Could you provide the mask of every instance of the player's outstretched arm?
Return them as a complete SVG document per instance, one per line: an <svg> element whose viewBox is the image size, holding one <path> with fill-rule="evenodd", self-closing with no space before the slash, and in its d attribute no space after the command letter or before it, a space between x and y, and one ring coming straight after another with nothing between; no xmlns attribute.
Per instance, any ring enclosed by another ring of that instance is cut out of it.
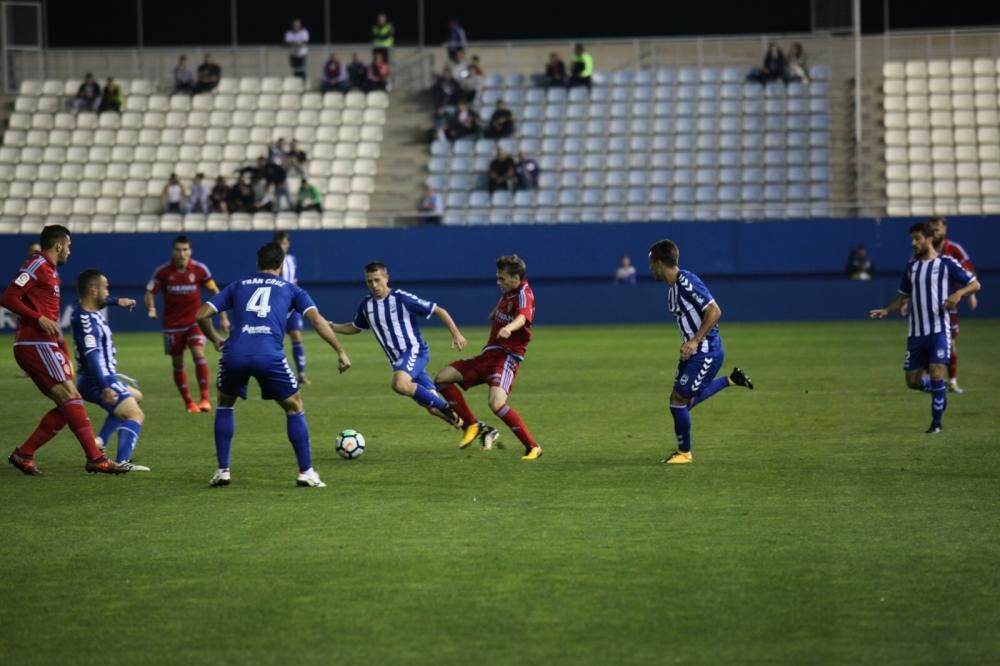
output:
<svg viewBox="0 0 1000 666"><path fill-rule="evenodd" d="M433 312L447 328L451 334L452 338L452 347L461 351L465 348L467 343L466 339L458 328L453 319L447 311L439 306L435 306Z"/></svg>
<svg viewBox="0 0 1000 666"><path fill-rule="evenodd" d="M336 334L345 335L352 335L362 332L357 328L350 323L337 323L330 321L326 322Z"/></svg>
<svg viewBox="0 0 1000 666"><path fill-rule="evenodd" d="M155 302L155 297L152 291L147 290L144 295L144 304L147 310L148 317L151 319L157 319L157 312Z"/></svg>
<svg viewBox="0 0 1000 666"><path fill-rule="evenodd" d="M309 320L320 337L336 351L338 355L338 366L341 373L347 371L351 366L351 362L347 354L327 320L319 313L318 308L312 307L302 314Z"/></svg>
<svg viewBox="0 0 1000 666"><path fill-rule="evenodd" d="M203 303L198 311L196 316L199 326L206 336L213 344L216 350L221 352L224 345L224 340L215 329L212 320L217 311L213 305L209 303Z"/></svg>
<svg viewBox="0 0 1000 666"><path fill-rule="evenodd" d="M908 304L909 300L909 296L899 292L894 299L888 305L883 308L873 309L869 311L869 318L874 319L880 319L885 317L890 313L901 308L904 304Z"/></svg>
<svg viewBox="0 0 1000 666"><path fill-rule="evenodd" d="M135 299L119 297L109 297L106 305L111 306L118 306L129 310L130 312L134 310L136 303Z"/></svg>

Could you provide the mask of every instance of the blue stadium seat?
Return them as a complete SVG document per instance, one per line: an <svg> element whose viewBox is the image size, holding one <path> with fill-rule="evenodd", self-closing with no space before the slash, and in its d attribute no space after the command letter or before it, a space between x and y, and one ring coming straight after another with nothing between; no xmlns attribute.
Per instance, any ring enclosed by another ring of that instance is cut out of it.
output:
<svg viewBox="0 0 1000 666"><path fill-rule="evenodd" d="M526 121L532 120L537 121L544 119L544 107L540 105L528 105L523 107L522 118Z"/></svg>
<svg viewBox="0 0 1000 666"><path fill-rule="evenodd" d="M589 206L602 205L604 195L603 190L597 189L585 189L582 194L582 205Z"/></svg>
<svg viewBox="0 0 1000 666"><path fill-rule="evenodd" d="M452 146L452 155L474 155L475 143L473 140L462 139L454 142Z"/></svg>
<svg viewBox="0 0 1000 666"><path fill-rule="evenodd" d="M806 133L802 132L789 132L786 136L786 145L790 148L805 148L808 144L808 137Z"/></svg>
<svg viewBox="0 0 1000 666"><path fill-rule="evenodd" d="M629 121L619 118L614 118L608 124L608 132L611 134L628 134Z"/></svg>
<svg viewBox="0 0 1000 666"><path fill-rule="evenodd" d="M788 98L786 106L786 110L788 114L805 114L808 109L808 101L802 98Z"/></svg>
<svg viewBox="0 0 1000 666"><path fill-rule="evenodd" d="M700 151L715 151L718 143L718 135L713 133L709 134L701 134L697 135L696 148Z"/></svg>
<svg viewBox="0 0 1000 666"><path fill-rule="evenodd" d="M740 193L741 191L740 197L741 201L755 203L763 200L761 185L757 184L746 184L741 187Z"/></svg>
<svg viewBox="0 0 1000 666"><path fill-rule="evenodd" d="M518 209L514 211L511 222L514 224L531 224L536 222L536 219L534 210Z"/></svg>
<svg viewBox="0 0 1000 666"><path fill-rule="evenodd" d="M525 94L524 100L526 104L533 105L543 105L546 100L546 90L541 88L530 88Z"/></svg>
<svg viewBox="0 0 1000 666"><path fill-rule="evenodd" d="M585 146L585 152L589 154L596 154L600 158L600 154L605 152L607 147L607 141L606 137L600 136L591 136L586 139L584 146Z"/></svg>
<svg viewBox="0 0 1000 666"><path fill-rule="evenodd" d="M717 181L717 170L713 168L700 168L695 171L695 183L698 185L714 185Z"/></svg>
<svg viewBox="0 0 1000 666"><path fill-rule="evenodd" d="M720 87L715 83L701 83L698 88L698 98L701 100L717 100L720 95Z"/></svg>
<svg viewBox="0 0 1000 666"><path fill-rule="evenodd" d="M518 147L517 142L513 139L507 138L498 140L496 144L498 148L502 149L507 153L512 155L517 151Z"/></svg>
<svg viewBox="0 0 1000 666"><path fill-rule="evenodd" d="M432 174L429 174L424 183L435 190L443 191L443 190L447 189L447 176L440 173L436 173Z"/></svg>
<svg viewBox="0 0 1000 666"><path fill-rule="evenodd" d="M815 165L810 168L809 172L811 181L816 182L828 183L830 180L830 170L828 166L822 165Z"/></svg>
<svg viewBox="0 0 1000 666"><path fill-rule="evenodd" d="M741 135L734 133L725 133L719 135L718 146L720 150L739 150L741 147Z"/></svg>
<svg viewBox="0 0 1000 666"><path fill-rule="evenodd" d="M763 101L760 99L744 99L742 105L744 116L759 115L763 113Z"/></svg>
<svg viewBox="0 0 1000 666"><path fill-rule="evenodd" d="M431 145L431 156L450 156L452 151L452 147L450 142L442 140L434 140Z"/></svg>
<svg viewBox="0 0 1000 666"><path fill-rule="evenodd" d="M580 136L574 135L564 137L562 144L562 151L565 153L581 153L585 151L585 142Z"/></svg>
<svg viewBox="0 0 1000 666"><path fill-rule="evenodd" d="M726 168L724 167L734 168L740 166L740 157L738 152L731 150L724 150L719 153L718 158L718 166Z"/></svg>
<svg viewBox="0 0 1000 666"><path fill-rule="evenodd" d="M445 207L449 209L457 209L466 207L469 200L469 192L462 190L464 191L450 191L445 198Z"/></svg>
<svg viewBox="0 0 1000 666"><path fill-rule="evenodd" d="M714 100L710 101L708 100L700 100L696 105L696 116L713 116L718 115L718 102Z"/></svg>
<svg viewBox="0 0 1000 666"><path fill-rule="evenodd" d="M542 154L537 159L539 167L542 173L551 173L560 169L560 156L556 154Z"/></svg>
<svg viewBox="0 0 1000 666"><path fill-rule="evenodd" d="M581 216L581 212L574 208L573 210L562 210L558 211L555 221L561 223L578 223L582 221Z"/></svg>
<svg viewBox="0 0 1000 666"><path fill-rule="evenodd" d="M732 100L723 100L718 103L718 110L719 114L725 117L733 117L733 119L739 121L739 117L742 113L742 104L740 101Z"/></svg>
<svg viewBox="0 0 1000 666"><path fill-rule="evenodd" d="M527 82L526 75L519 73L510 73L505 76L505 87L510 88L523 87Z"/></svg>
<svg viewBox="0 0 1000 666"><path fill-rule="evenodd" d="M488 223L491 225L502 225L511 224L512 217L510 211L503 209L492 209L488 216Z"/></svg>
<svg viewBox="0 0 1000 666"><path fill-rule="evenodd" d="M786 104L785 99L766 99L764 103L764 113L770 115L780 115L784 113Z"/></svg>
<svg viewBox="0 0 1000 666"><path fill-rule="evenodd" d="M719 154L713 150L714 151L702 151L697 154L696 159L696 165L700 168L715 168L718 166L719 158Z"/></svg>
<svg viewBox="0 0 1000 666"><path fill-rule="evenodd" d="M557 120L561 122L566 116L566 108L563 104L551 103L545 107L544 116L545 120Z"/></svg>
<svg viewBox="0 0 1000 666"><path fill-rule="evenodd" d="M605 175L605 181L608 187L621 187L625 186L627 182L626 174L625 170L608 170Z"/></svg>
<svg viewBox="0 0 1000 666"><path fill-rule="evenodd" d="M819 130L830 130L830 117L826 114L814 114L810 116L809 124L809 128L814 131Z"/></svg>
<svg viewBox="0 0 1000 666"><path fill-rule="evenodd" d="M700 70L700 81L703 83L718 83L721 79L721 72L719 69L710 67L702 67Z"/></svg>
<svg viewBox="0 0 1000 666"><path fill-rule="evenodd" d="M494 106L496 103L504 98L503 91L496 89L485 89L482 94L478 99L483 105Z"/></svg>
<svg viewBox="0 0 1000 666"><path fill-rule="evenodd" d="M543 170L539 176L539 187L543 190L551 189L558 186L559 178L558 173L548 172Z"/></svg>
<svg viewBox="0 0 1000 666"><path fill-rule="evenodd" d="M530 137L523 137L519 140L518 149L524 152L528 155L534 155L540 152L541 141L539 139Z"/></svg>
<svg viewBox="0 0 1000 666"><path fill-rule="evenodd" d="M562 152L562 139L555 137L547 137L542 140L541 148L541 152L545 154L558 154Z"/></svg>
<svg viewBox="0 0 1000 666"><path fill-rule="evenodd" d="M592 119L587 121L587 132L589 135L604 136L607 132L607 121L603 119Z"/></svg>
<svg viewBox="0 0 1000 666"><path fill-rule="evenodd" d="M592 87L590 91L590 99L592 103L597 102L606 102L610 98L610 94L607 88L596 86L598 87Z"/></svg>
<svg viewBox="0 0 1000 666"><path fill-rule="evenodd" d="M564 189L571 189L579 186L581 182L581 178L579 173L575 171L565 171L560 174L559 183L560 187Z"/></svg>
<svg viewBox="0 0 1000 666"><path fill-rule="evenodd" d="M462 173L452 173L448 179L448 189L451 191L467 191L472 189L476 182L476 177L474 174Z"/></svg>
<svg viewBox="0 0 1000 666"><path fill-rule="evenodd" d="M786 182L786 171L784 167L775 165L777 166L766 166L764 170L764 179L765 183L782 183Z"/></svg>
<svg viewBox="0 0 1000 666"><path fill-rule="evenodd" d="M608 138L607 149L610 153L625 153L628 149L628 137L624 135L619 136L612 136Z"/></svg>
<svg viewBox="0 0 1000 666"><path fill-rule="evenodd" d="M569 90L568 100L571 102L578 103L590 101L590 95L588 90L583 87L575 87Z"/></svg>
<svg viewBox="0 0 1000 666"><path fill-rule="evenodd" d="M805 85L801 82L791 82L787 84L785 92L787 97L791 97L800 98L805 96Z"/></svg>
<svg viewBox="0 0 1000 666"><path fill-rule="evenodd" d="M513 202L516 207L527 207L535 205L536 191L532 190L519 190L515 192Z"/></svg>
<svg viewBox="0 0 1000 666"><path fill-rule="evenodd" d="M672 184L675 186L692 186L695 182L695 172L691 169L675 169L672 174Z"/></svg>
<svg viewBox="0 0 1000 666"><path fill-rule="evenodd" d="M449 170L454 173L470 173L473 169L473 161L471 158L464 156L456 156L450 159Z"/></svg>
<svg viewBox="0 0 1000 666"><path fill-rule="evenodd" d="M675 187L672 191L672 199L674 203L681 204L691 204L695 202L695 191L693 187L685 186L680 187Z"/></svg>
<svg viewBox="0 0 1000 666"><path fill-rule="evenodd" d="M809 100L808 107L809 113L816 114L822 114L827 112L828 104L826 100L813 98Z"/></svg>
<svg viewBox="0 0 1000 666"><path fill-rule="evenodd" d="M763 163L763 151L759 149L746 149L741 152L741 162L744 168L753 167L760 167Z"/></svg>
<svg viewBox="0 0 1000 666"><path fill-rule="evenodd" d="M588 116L587 114L588 110L586 105L582 104L570 104L566 110L566 119L572 121L585 121Z"/></svg>
<svg viewBox="0 0 1000 666"><path fill-rule="evenodd" d="M825 101L829 95L829 91L828 84L824 82L814 82L810 84L809 93L811 99L819 99Z"/></svg>
<svg viewBox="0 0 1000 666"><path fill-rule="evenodd" d="M652 125L648 118L642 117L633 117L630 122L630 129L631 133L647 136L652 133Z"/></svg>
<svg viewBox="0 0 1000 666"><path fill-rule="evenodd" d="M630 187L645 187L648 181L649 175L648 171L644 169L630 169L627 173L627 182Z"/></svg>
<svg viewBox="0 0 1000 666"><path fill-rule="evenodd" d="M810 206L810 216L815 218L818 217L832 217L832 208L828 202L813 202Z"/></svg>
<svg viewBox="0 0 1000 666"><path fill-rule="evenodd" d="M683 101L693 101L697 100L698 94L698 87L694 85L681 85L676 88L676 99Z"/></svg>
<svg viewBox="0 0 1000 666"><path fill-rule="evenodd" d="M623 102L613 102L609 109L610 117L614 119L623 119L631 117L631 107L629 103Z"/></svg>
<svg viewBox="0 0 1000 666"><path fill-rule="evenodd" d="M719 124L717 116L707 116L709 117L702 116L697 121L697 131L700 133L714 133L719 131Z"/></svg>
<svg viewBox="0 0 1000 666"><path fill-rule="evenodd" d="M801 149L790 149L786 152L786 162L791 165L796 165L803 166L807 164L808 160L808 156L806 151Z"/></svg>
<svg viewBox="0 0 1000 666"><path fill-rule="evenodd" d="M678 78L678 74L677 70L670 68L658 69L655 76L657 84L672 84L677 82Z"/></svg>
<svg viewBox="0 0 1000 666"><path fill-rule="evenodd" d="M695 103L691 101L679 101L674 104L673 110L675 116L691 116L695 115L696 107Z"/></svg>
<svg viewBox="0 0 1000 666"><path fill-rule="evenodd" d="M625 202L625 194L622 188L616 187L611 187L613 188L606 189L604 193L604 205L623 205Z"/></svg>
<svg viewBox="0 0 1000 666"><path fill-rule="evenodd" d="M809 179L809 174L808 169L802 166L790 165L787 171L786 180L790 183L806 183Z"/></svg>
<svg viewBox="0 0 1000 666"><path fill-rule="evenodd" d="M718 171L718 180L720 184L731 185L738 185L740 182L741 173L739 169L735 168L723 168Z"/></svg>
<svg viewBox="0 0 1000 666"><path fill-rule="evenodd" d="M673 101L676 96L676 87L672 85L658 85L658 87L654 89L654 99L659 102L666 102Z"/></svg>
<svg viewBox="0 0 1000 666"><path fill-rule="evenodd" d="M780 82L772 82L764 87L764 97L770 99L782 99L786 96L785 91L785 85Z"/></svg>
<svg viewBox="0 0 1000 666"><path fill-rule="evenodd" d="M724 67L721 72L721 81L728 83L744 83L746 76L746 70L738 67Z"/></svg>
<svg viewBox="0 0 1000 666"><path fill-rule="evenodd" d="M800 183L791 183L787 189L787 200L795 202L802 202L808 200L808 190L807 186Z"/></svg>
<svg viewBox="0 0 1000 666"><path fill-rule="evenodd" d="M447 158L439 157L432 157L428 164L429 171L433 174L436 173L444 173L448 171L449 161Z"/></svg>
<svg viewBox="0 0 1000 666"><path fill-rule="evenodd" d="M480 139L475 142L475 147L474 151L476 155L494 155L496 150L496 144L493 140L485 139Z"/></svg>
<svg viewBox="0 0 1000 666"><path fill-rule="evenodd" d="M767 184L764 189L764 200L767 202L784 202L785 198L785 186L780 184Z"/></svg>
<svg viewBox="0 0 1000 666"><path fill-rule="evenodd" d="M612 103L627 103L631 101L633 92L631 86L626 86L616 86L611 89L611 99Z"/></svg>
<svg viewBox="0 0 1000 666"><path fill-rule="evenodd" d="M649 102L641 101L643 102L634 101L631 106L631 114L634 120L636 117L643 118L648 118L654 115L652 110L652 106Z"/></svg>
<svg viewBox="0 0 1000 666"><path fill-rule="evenodd" d="M653 70L645 69L641 69L635 72L634 81L637 85L648 86L652 85L655 81L656 74Z"/></svg>
<svg viewBox="0 0 1000 666"><path fill-rule="evenodd" d="M722 185L718 191L718 200L722 203L733 203L740 200L739 189L737 186L731 185Z"/></svg>
<svg viewBox="0 0 1000 666"><path fill-rule="evenodd" d="M671 193L669 187L665 186L656 186L648 190L650 204L661 205L668 204L671 199Z"/></svg>
<svg viewBox="0 0 1000 666"><path fill-rule="evenodd" d="M764 135L764 145L765 149L784 149L786 138L784 133L779 133L775 132L773 133L768 133Z"/></svg>
<svg viewBox="0 0 1000 666"><path fill-rule="evenodd" d="M700 204L715 204L718 198L718 191L716 187L711 185L701 185L696 188L696 202Z"/></svg>
<svg viewBox="0 0 1000 666"><path fill-rule="evenodd" d="M764 88L757 83L748 82L743 84L743 95L744 99L762 99L764 96Z"/></svg>
<svg viewBox="0 0 1000 666"><path fill-rule="evenodd" d="M673 130L674 122L672 118L659 117L655 119L653 126L653 134L670 134Z"/></svg>
<svg viewBox="0 0 1000 666"><path fill-rule="evenodd" d="M472 158L472 172L483 174L484 178L493 156L480 156L478 157Z"/></svg>
<svg viewBox="0 0 1000 666"><path fill-rule="evenodd" d="M627 203L631 205L643 205L647 203L649 199L649 192L643 187L630 187L627 192L626 197Z"/></svg>
<svg viewBox="0 0 1000 666"><path fill-rule="evenodd" d="M696 142L695 135L690 133L683 134L676 134L673 138L673 151L690 152L696 149Z"/></svg>
<svg viewBox="0 0 1000 666"><path fill-rule="evenodd" d="M491 206L491 197L489 193L485 191L478 190L470 193L468 205L473 208L486 208Z"/></svg>
<svg viewBox="0 0 1000 666"><path fill-rule="evenodd" d="M615 72L614 72L611 78L611 84L619 86L627 86L632 84L635 76L631 70L620 70Z"/></svg>
<svg viewBox="0 0 1000 666"><path fill-rule="evenodd" d="M583 178L583 186L589 188L603 188L605 185L605 173L602 166L599 170L585 171Z"/></svg>
<svg viewBox="0 0 1000 666"><path fill-rule="evenodd" d="M810 75L814 85L816 81L826 81L830 79L830 67L825 64L814 64L810 69Z"/></svg>
<svg viewBox="0 0 1000 666"><path fill-rule="evenodd" d="M695 132L696 124L694 119L690 117L679 117L673 120L673 131L677 134L691 134Z"/></svg>
<svg viewBox="0 0 1000 666"><path fill-rule="evenodd" d="M822 147L812 147L809 152L809 162L813 165L828 165L830 161L830 152L828 148Z"/></svg>
<svg viewBox="0 0 1000 666"><path fill-rule="evenodd" d="M484 86L487 88L501 88L504 86L504 82L503 75L494 73L492 74L487 74L484 80Z"/></svg>
<svg viewBox="0 0 1000 666"><path fill-rule="evenodd" d="M634 134L629 138L628 145L628 151L634 156L641 157L644 161L648 158L645 154L649 149L649 139L648 132L641 135Z"/></svg>
<svg viewBox="0 0 1000 666"><path fill-rule="evenodd" d="M659 119L673 117L674 106L672 100L657 100L653 106L653 114Z"/></svg>
<svg viewBox="0 0 1000 666"><path fill-rule="evenodd" d="M633 101L637 103L649 103L654 97L654 91L652 87L648 85L638 85L633 91Z"/></svg>
<svg viewBox="0 0 1000 666"><path fill-rule="evenodd" d="M550 104L555 103L563 104L567 101L568 95L566 88L558 87L551 87L547 89L546 98Z"/></svg>
<svg viewBox="0 0 1000 666"><path fill-rule="evenodd" d="M549 208L547 209L537 209L532 212L533 222L540 224L548 224L556 221L556 213L554 209Z"/></svg>
<svg viewBox="0 0 1000 666"><path fill-rule="evenodd" d="M689 84L698 83L701 77L699 68L685 67L677 71L677 81L682 84Z"/></svg>
<svg viewBox="0 0 1000 666"><path fill-rule="evenodd" d="M512 202L512 194L507 190L496 190L491 197L491 205L494 207L509 207Z"/></svg>
<svg viewBox="0 0 1000 666"><path fill-rule="evenodd" d="M563 134L564 122L560 119L548 119L543 122L542 127L542 134L546 137L558 137Z"/></svg>
<svg viewBox="0 0 1000 666"><path fill-rule="evenodd" d="M652 144L652 150L655 152L668 152L673 150L673 137L670 135L662 135L658 134L653 137Z"/></svg>
<svg viewBox="0 0 1000 666"><path fill-rule="evenodd" d="M809 143L810 147L825 147L830 145L830 136L828 132L820 131L812 131L809 136Z"/></svg>
<svg viewBox="0 0 1000 666"><path fill-rule="evenodd" d="M542 189L538 191L536 202L537 207L552 207L556 206L558 201L556 193L551 189Z"/></svg>
<svg viewBox="0 0 1000 666"><path fill-rule="evenodd" d="M747 150L759 149L763 146L764 136L763 134L754 132L748 132L742 135L742 146L745 152Z"/></svg>
<svg viewBox="0 0 1000 666"><path fill-rule="evenodd" d="M763 170L758 167L744 167L744 168L741 174L741 180L743 184L757 184L762 183L764 179Z"/></svg>
<svg viewBox="0 0 1000 666"><path fill-rule="evenodd" d="M743 93L742 85L732 83L728 83L720 86L720 97L725 100L732 101L737 101L742 99Z"/></svg>
<svg viewBox="0 0 1000 666"><path fill-rule="evenodd" d="M504 93L503 100L509 104L516 113L518 106L524 102L524 94L521 89L517 88L507 89Z"/></svg>
<svg viewBox="0 0 1000 666"><path fill-rule="evenodd" d="M691 152L678 152L673 154L673 164L675 168L691 169L694 165L694 158Z"/></svg>
<svg viewBox="0 0 1000 666"><path fill-rule="evenodd" d="M803 131L807 129L808 125L808 121L806 115L787 115L786 126L789 131Z"/></svg>
<svg viewBox="0 0 1000 666"><path fill-rule="evenodd" d="M586 171L601 170L605 169L605 161L606 157L604 153L606 151L602 150L595 152L588 151L584 156L583 169Z"/></svg>
<svg viewBox="0 0 1000 666"><path fill-rule="evenodd" d="M523 137L541 137L541 123L534 121L527 121L520 123L519 135Z"/></svg>
<svg viewBox="0 0 1000 666"><path fill-rule="evenodd" d="M672 154L664 151L655 151L651 156L650 164L653 169L665 169L673 167Z"/></svg>
<svg viewBox="0 0 1000 666"><path fill-rule="evenodd" d="M783 114L779 115L765 115L764 130L769 133L783 133L785 129L786 120Z"/></svg>

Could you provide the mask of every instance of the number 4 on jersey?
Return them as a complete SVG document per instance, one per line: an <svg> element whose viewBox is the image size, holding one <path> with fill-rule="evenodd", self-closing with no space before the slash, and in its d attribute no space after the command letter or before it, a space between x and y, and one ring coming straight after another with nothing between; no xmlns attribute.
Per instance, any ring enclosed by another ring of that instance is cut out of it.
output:
<svg viewBox="0 0 1000 666"><path fill-rule="evenodd" d="M266 318L271 310L269 303L271 292L271 287L260 287L253 293L246 306L247 312L255 312L259 318Z"/></svg>

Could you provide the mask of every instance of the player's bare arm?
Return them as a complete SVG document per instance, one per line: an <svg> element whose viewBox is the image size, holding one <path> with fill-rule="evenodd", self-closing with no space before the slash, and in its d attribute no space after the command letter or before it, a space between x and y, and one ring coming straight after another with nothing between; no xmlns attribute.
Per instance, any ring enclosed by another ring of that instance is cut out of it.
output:
<svg viewBox="0 0 1000 666"><path fill-rule="evenodd" d="M329 323L319 312L317 308L311 307L303 314L312 324L319 336L337 352L338 356L338 367L341 374L349 369L352 364L347 354Z"/></svg>
<svg viewBox="0 0 1000 666"><path fill-rule="evenodd" d="M220 325L223 331L227 333L230 329L230 323L228 317L228 315L224 312L219 313ZM209 279L205 284L205 288L214 295L221 291L213 279Z"/></svg>
<svg viewBox="0 0 1000 666"><path fill-rule="evenodd" d="M680 356L682 360L686 360L692 356L699 345L721 318L721 309L716 302L713 301L706 306L702 313L702 323L695 335L681 346L680 351Z"/></svg>
<svg viewBox="0 0 1000 666"><path fill-rule="evenodd" d="M147 290L144 295L144 304L147 310L147 314L150 319L157 319L157 312L155 302L155 296L152 291Z"/></svg>
<svg viewBox="0 0 1000 666"><path fill-rule="evenodd" d="M950 294L943 304L948 308L953 308L957 306L961 299L968 295L971 295L980 290L981 286L980 282L976 279L974 279L963 287Z"/></svg>
<svg viewBox="0 0 1000 666"><path fill-rule="evenodd" d="M526 317L522 314L518 314L510 323L498 330L497 335L499 338L504 339L509 338L512 334L526 325L527 321Z"/></svg>
<svg viewBox="0 0 1000 666"><path fill-rule="evenodd" d="M357 328L350 323L337 323L330 321L326 322L336 334L343 335L353 335L361 332L361 330Z"/></svg>
<svg viewBox="0 0 1000 666"><path fill-rule="evenodd" d="M899 293L889 304L882 308L874 309L870 310L869 314L869 318L874 319L880 319L886 317L889 313L908 305L910 298L908 295Z"/></svg>
<svg viewBox="0 0 1000 666"><path fill-rule="evenodd" d="M205 335L212 343L216 350L222 352L224 345L224 340L215 329L212 320L217 312L214 306L209 303L203 303L199 309L196 316L197 322Z"/></svg>
<svg viewBox="0 0 1000 666"><path fill-rule="evenodd" d="M452 347L460 351L465 349L467 342L450 315L445 309L435 305L433 312L445 326L449 331L452 337Z"/></svg>

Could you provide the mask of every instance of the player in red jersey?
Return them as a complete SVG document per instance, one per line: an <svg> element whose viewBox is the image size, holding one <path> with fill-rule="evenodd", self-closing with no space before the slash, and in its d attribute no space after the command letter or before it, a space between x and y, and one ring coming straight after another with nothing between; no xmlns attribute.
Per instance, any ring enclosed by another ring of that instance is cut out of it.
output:
<svg viewBox="0 0 1000 666"><path fill-rule="evenodd" d="M60 280L57 267L65 264L70 255L71 238L68 229L58 224L44 227L40 237L40 252L28 259L0 297L0 305L19 316L14 345L15 360L43 393L55 403L55 408L47 412L32 435L8 457L9 462L27 475L41 475L34 460L34 453L52 438L67 424L79 441L87 457L85 469L91 473L121 474L127 472L127 468L105 458L96 444L92 427L79 392L73 380L74 375L69 352L58 322L60 318Z"/></svg>
<svg viewBox="0 0 1000 666"><path fill-rule="evenodd" d="M165 353L172 358L174 382L180 392L189 413L208 412L212 410L209 395L209 372L204 350L205 338L196 322L196 315L201 305L201 287L213 294L220 292L207 265L192 259L192 245L186 236L181 235L174 239L172 247L172 260L156 269L147 285L144 302L150 319L158 318L155 302L155 294L162 291L164 302L163 326ZM189 347L194 360L200 392L200 404L195 403L188 388L187 377L184 367L184 347ZM228 331L230 325L224 312L220 317L220 325L224 331Z"/></svg>
<svg viewBox="0 0 1000 666"><path fill-rule="evenodd" d="M962 267L971 273L975 275L975 268L969 256L961 245L952 241L947 238L947 220L943 217L935 217L930 221L934 234L933 240L935 248L940 255L954 257ZM956 304L949 312L951 328L951 354L948 371L949 375L949 392L962 393L963 391L957 382L958 356L956 343L959 332L958 308ZM976 294L969 294L968 299L970 310L975 310L978 305Z"/></svg>
<svg viewBox="0 0 1000 666"><path fill-rule="evenodd" d="M482 426L467 405L462 394L454 384L460 384L464 390L485 383L489 385L488 402L490 408L511 430L527 449L521 460L535 460L542 456L542 449L532 437L518 413L506 403L530 339L535 308L534 297L526 276L526 265L518 255L501 256L496 262L497 283L502 292L501 298L489 316L493 322L488 342L479 355L471 359L460 360L441 370L435 378L437 389L467 425L459 448L466 448L478 435Z"/></svg>

